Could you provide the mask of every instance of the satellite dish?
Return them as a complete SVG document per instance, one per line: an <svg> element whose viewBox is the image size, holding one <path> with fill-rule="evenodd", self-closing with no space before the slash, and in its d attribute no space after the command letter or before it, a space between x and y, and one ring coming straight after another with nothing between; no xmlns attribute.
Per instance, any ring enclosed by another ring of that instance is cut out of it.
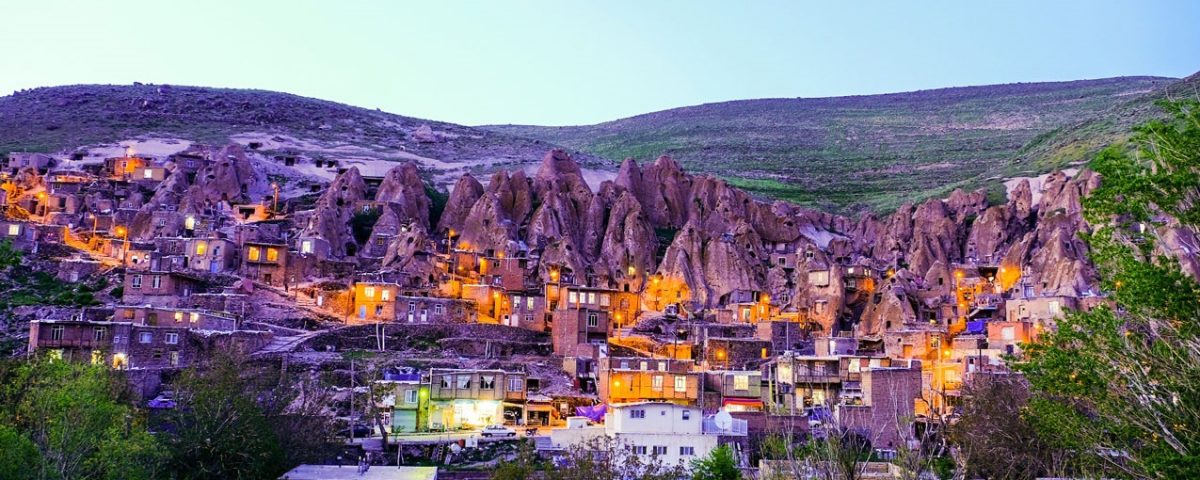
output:
<svg viewBox="0 0 1200 480"><path fill-rule="evenodd" d="M733 421L733 416L722 408L714 417L714 422L717 427L718 428L723 431L727 431L732 429Z"/></svg>

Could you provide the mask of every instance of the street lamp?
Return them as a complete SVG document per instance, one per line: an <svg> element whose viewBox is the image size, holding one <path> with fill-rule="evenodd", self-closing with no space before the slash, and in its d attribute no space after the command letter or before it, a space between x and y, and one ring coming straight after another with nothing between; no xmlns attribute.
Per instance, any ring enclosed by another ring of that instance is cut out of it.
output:
<svg viewBox="0 0 1200 480"><path fill-rule="evenodd" d="M116 235L122 237L122 264L127 266L128 262L128 229L122 226L116 226L114 232Z"/></svg>

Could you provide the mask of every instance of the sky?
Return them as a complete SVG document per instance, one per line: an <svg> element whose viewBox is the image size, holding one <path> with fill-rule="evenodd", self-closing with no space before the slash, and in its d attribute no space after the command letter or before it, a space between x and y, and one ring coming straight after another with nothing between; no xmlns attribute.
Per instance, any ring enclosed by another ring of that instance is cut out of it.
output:
<svg viewBox="0 0 1200 480"><path fill-rule="evenodd" d="M31 87L85 83L126 84L137 82L276 90L417 117L471 125L508 123L554 125L590 124L675 107L727 100L775 97L814 97L884 93L955 86L1097 78L1129 75L1186 76L1200 70L1200 1L854 1L850 2L654 0L556 1L328 1L0 0L0 94Z"/></svg>

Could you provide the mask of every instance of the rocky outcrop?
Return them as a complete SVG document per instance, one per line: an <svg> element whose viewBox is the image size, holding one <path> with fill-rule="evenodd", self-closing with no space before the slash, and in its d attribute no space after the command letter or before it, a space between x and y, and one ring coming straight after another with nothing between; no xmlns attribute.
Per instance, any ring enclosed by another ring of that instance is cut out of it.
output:
<svg viewBox="0 0 1200 480"><path fill-rule="evenodd" d="M464 173L456 182L451 191L445 207L439 220L437 227L437 232L448 232L451 228L460 232L472 208L484 194L484 189L481 183L469 173Z"/></svg>
<svg viewBox="0 0 1200 480"><path fill-rule="evenodd" d="M428 230L429 226L430 200L425 191L425 186L415 162L411 161L401 166L394 167L388 171L378 189L375 200L383 203L394 204L399 207L399 211L405 219L415 220L422 226Z"/></svg>
<svg viewBox="0 0 1200 480"><path fill-rule="evenodd" d="M353 235L351 220L354 215L356 205L366 197L366 186L356 166L352 167L337 176L326 191L318 198L314 212L302 234L319 237L329 242L332 256L339 257L351 256L357 253L358 245Z"/></svg>

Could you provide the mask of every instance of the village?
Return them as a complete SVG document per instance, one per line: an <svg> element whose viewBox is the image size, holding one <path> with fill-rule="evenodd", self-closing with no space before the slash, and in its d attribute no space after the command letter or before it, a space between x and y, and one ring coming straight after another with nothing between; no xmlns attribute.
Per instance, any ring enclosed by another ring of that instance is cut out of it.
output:
<svg viewBox="0 0 1200 480"><path fill-rule="evenodd" d="M467 172L445 193L427 182L429 171L413 162L366 173L351 163L247 143L218 146L183 144L171 153L138 153L133 147L57 154L11 153L3 172L3 239L27 255L67 246L52 275L66 285L112 278L111 302L46 311L28 324L28 355L103 365L123 371L144 403L170 409L171 381L179 370L204 363L215 352L229 349L262 361L318 366L351 351L373 352L389 364L371 378L351 373L339 388L351 397L349 411L329 410L342 421L345 442L376 454L376 462L395 465L406 445L466 445L528 437L546 457L602 435L629 443L633 453L668 463L685 463L723 445L732 446L742 467L758 468L757 440L783 431L799 442L836 426L864 436L880 459L920 442L919 434L952 420L965 384L980 376L1005 376L1023 348L1065 313L1106 304L1074 233L1079 220L1079 198L1095 181L1060 173L1011 188L1007 202L990 206L982 193L954 192L953 196L903 208L890 217L853 219L761 202L718 179L686 174L667 156L642 166L628 159L614 178L593 190L566 152L550 151L534 173L498 171L483 183ZM373 396L355 396L368 383ZM436 131L419 135L438 142Z"/></svg>

